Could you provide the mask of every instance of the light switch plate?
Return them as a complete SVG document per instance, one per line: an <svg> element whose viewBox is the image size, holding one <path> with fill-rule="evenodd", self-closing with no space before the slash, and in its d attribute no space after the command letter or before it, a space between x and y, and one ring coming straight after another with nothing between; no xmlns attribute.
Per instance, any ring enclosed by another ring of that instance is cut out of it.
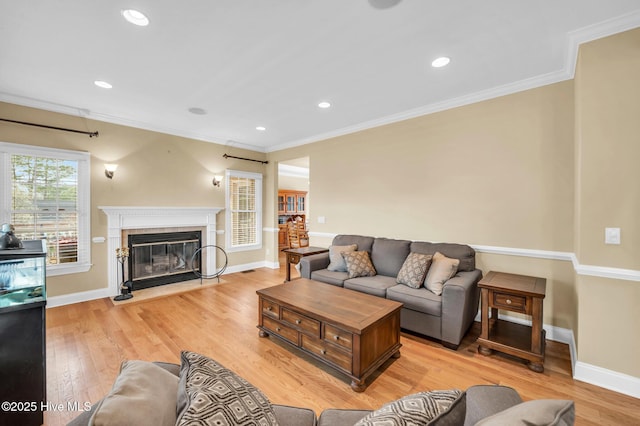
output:
<svg viewBox="0 0 640 426"><path fill-rule="evenodd" d="M620 240L620 228L605 228L605 243L608 244L614 244L618 245L621 243Z"/></svg>
<svg viewBox="0 0 640 426"><path fill-rule="evenodd" d="M317 216L319 217L317 219L318 223L322 224L326 223L326 220L325 216Z"/></svg>

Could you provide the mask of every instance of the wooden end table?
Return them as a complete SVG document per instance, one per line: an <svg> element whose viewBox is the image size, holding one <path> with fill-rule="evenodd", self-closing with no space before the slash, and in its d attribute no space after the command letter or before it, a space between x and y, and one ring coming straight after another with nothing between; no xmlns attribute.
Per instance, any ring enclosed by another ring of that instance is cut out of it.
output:
<svg viewBox="0 0 640 426"><path fill-rule="evenodd" d="M329 250L328 248L316 247L304 247L300 248L294 248L284 249L283 251L286 255L286 274L285 283L291 280L291 275L290 266L293 262L295 264L299 262L302 257L316 254L328 252Z"/></svg>
<svg viewBox="0 0 640 426"><path fill-rule="evenodd" d="M484 355L490 355L495 350L511 355L528 360L528 367L532 370L540 373L544 371L545 341L545 331L542 327L543 315L543 301L546 290L546 279L542 278L490 271L478 284L481 291L481 315L482 327L481 336L476 340L479 344L478 351ZM521 313L531 316L532 325L528 326L498 319L498 309Z"/></svg>

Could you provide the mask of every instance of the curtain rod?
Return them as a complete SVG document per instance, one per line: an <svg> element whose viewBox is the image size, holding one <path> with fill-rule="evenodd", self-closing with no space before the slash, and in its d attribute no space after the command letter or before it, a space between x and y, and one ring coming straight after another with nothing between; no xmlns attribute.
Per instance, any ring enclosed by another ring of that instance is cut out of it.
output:
<svg viewBox="0 0 640 426"><path fill-rule="evenodd" d="M252 159L248 158L233 156L225 154L222 156L225 158L230 158L248 161L258 162L264 164L268 164L269 162L270 161L265 161Z"/></svg>
<svg viewBox="0 0 640 426"><path fill-rule="evenodd" d="M85 134L89 136L90 138L99 136L99 131L91 132L65 128L45 125L8 119L0 118L0 121L3 121L12 123L25 125L57 130Z"/></svg>

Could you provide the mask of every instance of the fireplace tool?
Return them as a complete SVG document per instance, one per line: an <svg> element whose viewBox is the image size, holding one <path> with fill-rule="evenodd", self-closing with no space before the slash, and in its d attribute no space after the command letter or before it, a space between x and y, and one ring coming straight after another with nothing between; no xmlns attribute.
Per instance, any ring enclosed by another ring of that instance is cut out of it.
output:
<svg viewBox="0 0 640 426"><path fill-rule="evenodd" d="M120 301L129 299L133 297L131 292L133 285L131 281L125 281L125 264L129 256L129 247L124 247L122 248L116 248L116 255L117 259L121 266L122 276L122 282L120 286L120 294L114 297L114 301Z"/></svg>

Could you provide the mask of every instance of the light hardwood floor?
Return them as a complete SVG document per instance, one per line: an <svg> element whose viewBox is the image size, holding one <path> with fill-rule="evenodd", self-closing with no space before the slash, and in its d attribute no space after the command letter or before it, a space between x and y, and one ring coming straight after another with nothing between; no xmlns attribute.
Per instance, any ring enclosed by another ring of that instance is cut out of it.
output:
<svg viewBox="0 0 640 426"><path fill-rule="evenodd" d="M324 408L377 408L386 402L416 391L453 388L464 389L475 384L499 384L515 387L525 400L543 398L571 399L575 401L578 425L638 425L640 417L640 400L572 379L568 346L548 340L544 374L531 372L520 360L500 355L486 357L478 354L476 341L480 326L476 323L456 352L424 337L402 333L401 357L389 361L366 382L370 384L364 393L354 393L349 386L350 380L271 338L259 338L257 328L257 289L282 283L285 270L259 269L253 272L224 275L224 283L177 294L115 306L109 298L47 309L47 398L50 403L95 402L109 390L123 360L134 359L179 363L180 350L196 351L211 357L235 371L265 392L272 402L312 408L319 414ZM63 425L79 413L65 411L45 413L45 425Z"/></svg>

